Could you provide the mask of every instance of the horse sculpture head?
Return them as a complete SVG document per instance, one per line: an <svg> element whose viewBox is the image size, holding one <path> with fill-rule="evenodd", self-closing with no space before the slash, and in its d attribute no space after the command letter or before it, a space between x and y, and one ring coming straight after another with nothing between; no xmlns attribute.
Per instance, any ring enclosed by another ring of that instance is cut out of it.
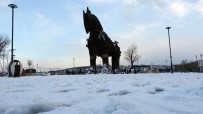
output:
<svg viewBox="0 0 203 114"><path fill-rule="evenodd" d="M84 25L87 35L90 31L91 17L91 12L87 6L87 10L86 14L84 10L83 11L83 15Z"/></svg>
<svg viewBox="0 0 203 114"><path fill-rule="evenodd" d="M87 34L90 32L99 32L103 31L103 29L100 23L100 22L97 17L93 14L91 12L87 6L87 10L86 13L83 9L83 14L84 26Z"/></svg>

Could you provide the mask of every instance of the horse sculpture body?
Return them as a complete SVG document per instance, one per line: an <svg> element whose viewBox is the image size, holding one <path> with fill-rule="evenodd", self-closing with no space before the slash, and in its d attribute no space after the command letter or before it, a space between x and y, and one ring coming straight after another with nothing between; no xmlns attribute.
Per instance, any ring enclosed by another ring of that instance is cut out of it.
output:
<svg viewBox="0 0 203 114"><path fill-rule="evenodd" d="M86 14L84 10L83 9L84 26L87 34L90 33L90 35L88 39L87 40L87 46L89 50L90 60L90 66L94 67L96 71L96 56L100 56L102 58L103 64L106 64L108 69L109 65L108 57L112 56L112 72L115 73L115 69L119 69L119 61L121 53L120 48L117 44L118 43L117 41L113 42L112 41L105 32L104 32L101 24L97 17L93 14L91 14L91 12L87 6L87 10Z"/></svg>

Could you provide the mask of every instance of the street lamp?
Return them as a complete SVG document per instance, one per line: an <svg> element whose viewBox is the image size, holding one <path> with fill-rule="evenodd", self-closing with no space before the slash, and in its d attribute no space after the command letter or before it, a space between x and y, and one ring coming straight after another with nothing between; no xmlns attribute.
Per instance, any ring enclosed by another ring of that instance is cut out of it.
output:
<svg viewBox="0 0 203 114"><path fill-rule="evenodd" d="M14 21L14 8L17 8L17 5L13 4L12 4L7 5L11 8L12 8L12 41L11 54L11 61L13 61L13 33L14 29L13 31Z"/></svg>
<svg viewBox="0 0 203 114"><path fill-rule="evenodd" d="M37 65L37 74L38 72L38 63Z"/></svg>
<svg viewBox="0 0 203 114"><path fill-rule="evenodd" d="M196 62L196 67L197 73L199 69L198 66L197 54L196 56L195 54L196 60L195 64Z"/></svg>
<svg viewBox="0 0 203 114"><path fill-rule="evenodd" d="M203 55L201 53L200 55L201 59L200 64L201 62L200 67L200 72L202 72L203 65L202 64L202 57Z"/></svg>
<svg viewBox="0 0 203 114"><path fill-rule="evenodd" d="M172 61L171 46L170 39L169 29L171 29L171 27L167 27L165 28L169 30L168 31L169 43L170 55L171 67L171 73L173 74Z"/></svg>
<svg viewBox="0 0 203 114"><path fill-rule="evenodd" d="M73 69L75 66L75 58L73 58Z"/></svg>

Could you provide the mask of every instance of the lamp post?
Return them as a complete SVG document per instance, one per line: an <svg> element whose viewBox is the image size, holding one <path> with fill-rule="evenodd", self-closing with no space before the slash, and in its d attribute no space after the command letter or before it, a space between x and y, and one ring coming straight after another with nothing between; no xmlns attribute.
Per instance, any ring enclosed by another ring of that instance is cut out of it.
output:
<svg viewBox="0 0 203 114"><path fill-rule="evenodd" d="M170 38L169 29L171 29L171 27L166 27L167 30L168 28L168 33L169 43L170 55L171 67L171 72L173 75L173 70L172 65L173 67L172 63L172 59L171 48Z"/></svg>
<svg viewBox="0 0 203 114"><path fill-rule="evenodd" d="M203 55L201 53L200 55L201 59L200 64L200 72L202 72L203 65L202 64L202 57Z"/></svg>
<svg viewBox="0 0 203 114"><path fill-rule="evenodd" d="M16 6L18 5L12 4L7 5L11 8L12 8L12 41L11 54L11 61L13 61L13 34L14 28L13 30L14 22L14 9L18 7Z"/></svg>
<svg viewBox="0 0 203 114"><path fill-rule="evenodd" d="M38 63L37 65L37 74L38 72Z"/></svg>
<svg viewBox="0 0 203 114"><path fill-rule="evenodd" d="M195 55L196 59L196 60L195 64L196 62L196 69L198 73L198 66L197 55Z"/></svg>
<svg viewBox="0 0 203 114"><path fill-rule="evenodd" d="M73 58L73 69L75 66L75 58Z"/></svg>

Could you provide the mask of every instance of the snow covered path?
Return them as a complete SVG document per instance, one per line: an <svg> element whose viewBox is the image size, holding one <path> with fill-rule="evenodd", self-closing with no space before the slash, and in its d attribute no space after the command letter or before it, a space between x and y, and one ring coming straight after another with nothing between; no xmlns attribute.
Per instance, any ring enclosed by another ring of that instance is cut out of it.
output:
<svg viewBox="0 0 203 114"><path fill-rule="evenodd" d="M34 114L38 113L49 114L203 114L203 74L193 73L177 73L175 74L122 74L114 75L110 74L100 75L89 75L55 76L38 76L14 78L0 77L0 114Z"/></svg>

